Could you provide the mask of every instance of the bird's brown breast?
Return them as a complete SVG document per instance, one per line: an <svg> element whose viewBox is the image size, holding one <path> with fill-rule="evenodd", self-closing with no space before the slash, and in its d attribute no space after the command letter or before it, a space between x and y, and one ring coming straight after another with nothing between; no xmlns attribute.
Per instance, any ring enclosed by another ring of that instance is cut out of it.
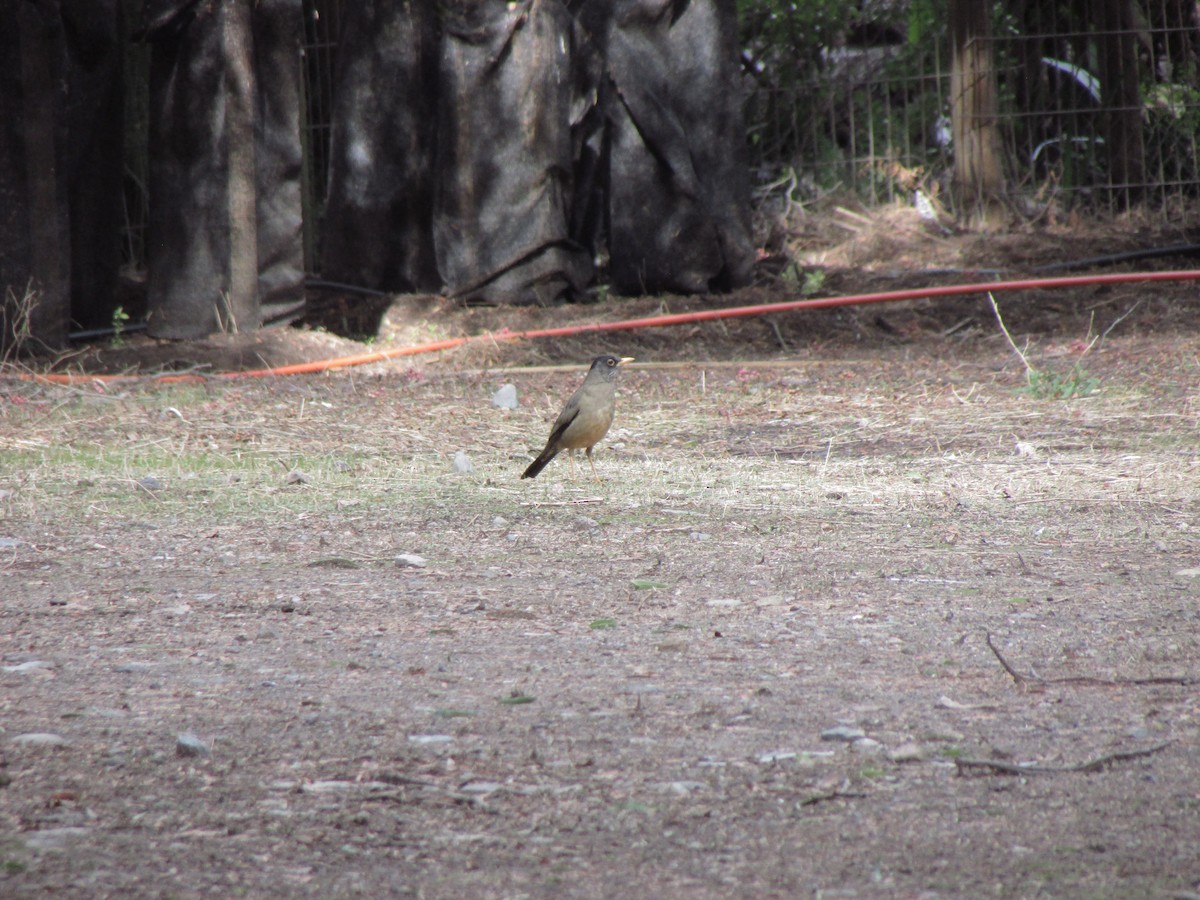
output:
<svg viewBox="0 0 1200 900"><path fill-rule="evenodd" d="M577 410L569 425L565 428L558 442L560 449L578 449L591 447L604 437L613 422L615 391L615 386L609 382L585 386L568 402L567 409L574 407Z"/></svg>

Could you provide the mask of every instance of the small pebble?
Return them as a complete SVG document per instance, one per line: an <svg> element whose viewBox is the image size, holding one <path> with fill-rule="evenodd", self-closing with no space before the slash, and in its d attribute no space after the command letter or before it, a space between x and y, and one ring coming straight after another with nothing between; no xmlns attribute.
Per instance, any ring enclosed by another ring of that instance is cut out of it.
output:
<svg viewBox="0 0 1200 900"><path fill-rule="evenodd" d="M427 560L422 556L415 554L400 554L395 557L395 565L399 567L424 568L427 564Z"/></svg>
<svg viewBox="0 0 1200 900"><path fill-rule="evenodd" d="M471 781L464 784L459 788L460 792L468 794L489 794L501 789L502 785L498 782L482 780L478 781Z"/></svg>
<svg viewBox="0 0 1200 900"><path fill-rule="evenodd" d="M304 471L297 469L293 469L286 474L285 479L285 483L289 485L300 484L306 484L310 483L311 479Z"/></svg>
<svg viewBox="0 0 1200 900"><path fill-rule="evenodd" d="M454 455L452 466L454 474L469 474L473 472L474 468L472 463L465 451L459 450Z"/></svg>
<svg viewBox="0 0 1200 900"><path fill-rule="evenodd" d="M150 491L157 491L163 489L164 485L154 475L148 475L138 480L138 485L144 489Z"/></svg>
<svg viewBox="0 0 1200 900"><path fill-rule="evenodd" d="M777 751L763 754L758 757L759 764L772 764L796 759L798 753L791 751Z"/></svg>
<svg viewBox="0 0 1200 900"><path fill-rule="evenodd" d="M90 829L80 827L62 827L56 828L42 829L25 833L21 836L26 848L30 850L42 852L63 850L72 841L88 834Z"/></svg>
<svg viewBox="0 0 1200 900"><path fill-rule="evenodd" d="M420 744L432 744L449 743L454 741L454 737L450 735L436 734L428 734L426 735L409 735L407 740L411 743Z"/></svg>
<svg viewBox="0 0 1200 900"><path fill-rule="evenodd" d="M499 388L492 396L491 401L494 406L504 409L517 409L518 405L517 390L514 384L508 383Z"/></svg>
<svg viewBox="0 0 1200 900"><path fill-rule="evenodd" d="M115 672L132 674L139 673L144 673L153 669L153 664L145 662L129 662L120 665L115 668Z"/></svg>
<svg viewBox="0 0 1200 900"><path fill-rule="evenodd" d="M210 755L210 746L190 732L177 735L176 744L176 755L182 757L206 757Z"/></svg>
<svg viewBox="0 0 1200 900"><path fill-rule="evenodd" d="M31 660L15 665L1 667L5 672L24 675L35 674L47 674L46 671L53 668L54 664L50 662L41 660Z"/></svg>
<svg viewBox="0 0 1200 900"><path fill-rule="evenodd" d="M889 755L892 761L898 763L917 762L922 761L927 758L928 754L925 748L914 742L907 742L898 746L891 751Z"/></svg>
<svg viewBox="0 0 1200 900"><path fill-rule="evenodd" d="M574 523L578 529L587 530L592 530L599 527L599 522L595 519L584 515L580 515L575 518Z"/></svg>
<svg viewBox="0 0 1200 900"><path fill-rule="evenodd" d="M826 741L834 741L850 743L861 740L865 737L865 733L859 729L847 726L837 726L822 731L820 735L821 740Z"/></svg>
<svg viewBox="0 0 1200 900"><path fill-rule="evenodd" d="M677 781L665 782L653 785L657 789L674 794L678 796L685 796L699 790L703 790L709 786L703 782L687 780L679 780Z"/></svg>
<svg viewBox="0 0 1200 900"><path fill-rule="evenodd" d="M865 755L881 755L884 749L880 742L873 739L865 737L855 741L851 745L851 749L855 752Z"/></svg>
<svg viewBox="0 0 1200 900"><path fill-rule="evenodd" d="M56 747L65 746L69 743L66 738L54 733L25 733L12 738L11 743L24 746L47 747Z"/></svg>

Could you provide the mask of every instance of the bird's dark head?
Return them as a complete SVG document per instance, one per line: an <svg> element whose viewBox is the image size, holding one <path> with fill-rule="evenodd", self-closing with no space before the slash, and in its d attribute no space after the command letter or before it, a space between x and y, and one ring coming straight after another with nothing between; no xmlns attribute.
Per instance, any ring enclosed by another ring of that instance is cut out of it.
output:
<svg viewBox="0 0 1200 900"><path fill-rule="evenodd" d="M617 357L611 354L604 354L595 357L591 364L591 370L600 370L610 372L614 372L621 363L625 363L632 362L634 358L628 357Z"/></svg>

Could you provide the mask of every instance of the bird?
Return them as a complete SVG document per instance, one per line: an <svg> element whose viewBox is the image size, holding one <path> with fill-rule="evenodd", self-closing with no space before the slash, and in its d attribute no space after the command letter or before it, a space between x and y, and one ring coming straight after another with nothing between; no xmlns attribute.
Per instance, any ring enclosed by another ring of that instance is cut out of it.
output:
<svg viewBox="0 0 1200 900"><path fill-rule="evenodd" d="M608 432L614 417L617 370L620 364L634 361L632 357L620 357L610 354L603 354L594 358L583 382L567 401L556 420L543 450L521 475L522 479L536 477L547 464L562 450L567 450L574 478L574 450L584 449L592 469L593 477L598 481L591 450Z"/></svg>

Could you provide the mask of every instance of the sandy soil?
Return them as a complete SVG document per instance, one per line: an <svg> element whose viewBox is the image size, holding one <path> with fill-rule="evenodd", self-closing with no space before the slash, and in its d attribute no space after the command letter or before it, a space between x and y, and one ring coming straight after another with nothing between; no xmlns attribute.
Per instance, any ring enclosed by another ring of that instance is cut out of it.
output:
<svg viewBox="0 0 1200 900"><path fill-rule="evenodd" d="M1041 378L1033 385L982 298L748 320L587 340L491 345L305 377L193 383L0 384L0 894L13 897L1192 897L1200 895L1200 307L1194 286L1076 290L1000 301L1008 327ZM640 360L624 374L617 424L596 453L601 482L571 481L563 459L530 483L517 478L591 354L615 348ZM76 368L185 367L288 362L364 350L342 337L293 329L205 347L109 346L74 357ZM712 300L648 298L553 310L457 310L412 297L392 306L377 344L710 304ZM845 246L825 282L841 292L890 283L891 244L855 265ZM1045 234L994 242L993 262L1049 253ZM965 259L974 243L960 238L956 255L918 234L914 254L941 264ZM520 408L501 411L489 399L504 382L517 386ZM730 302L781 295L769 282ZM470 457L472 473L452 471L457 450Z"/></svg>

